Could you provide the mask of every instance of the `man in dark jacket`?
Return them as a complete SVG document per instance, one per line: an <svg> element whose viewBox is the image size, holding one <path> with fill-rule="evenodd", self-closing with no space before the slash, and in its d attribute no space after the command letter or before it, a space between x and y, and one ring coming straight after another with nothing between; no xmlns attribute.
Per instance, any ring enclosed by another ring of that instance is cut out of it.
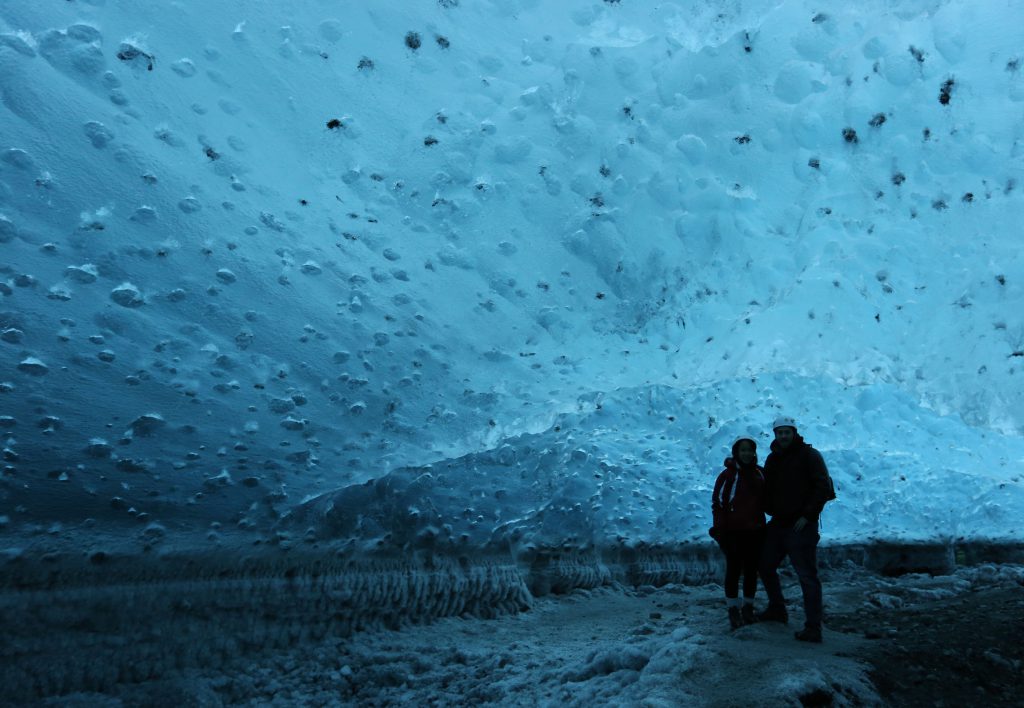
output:
<svg viewBox="0 0 1024 708"><path fill-rule="evenodd" d="M826 465L820 453L804 441L797 431L795 421L788 417L779 417L773 424L775 439L765 463L765 510L772 517L768 524L760 571L770 605L758 616L761 621L789 622L777 569L787 555L800 581L805 612L805 628L794 635L799 641L822 642L822 588L817 571L818 520L825 503L834 496Z"/></svg>

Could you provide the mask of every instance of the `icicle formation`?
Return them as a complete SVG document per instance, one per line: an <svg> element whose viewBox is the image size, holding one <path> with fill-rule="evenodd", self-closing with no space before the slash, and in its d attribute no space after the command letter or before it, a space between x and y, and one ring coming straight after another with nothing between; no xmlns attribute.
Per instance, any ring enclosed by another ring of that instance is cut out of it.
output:
<svg viewBox="0 0 1024 708"><path fill-rule="evenodd" d="M209 565L194 562L183 565L192 577L175 577L174 560L144 570L145 581L95 584L97 578L83 572L76 587L72 581L53 588L41 581L35 589L9 589L0 594L0 624L5 627L5 640L0 647L0 682L7 698L20 702L77 691L102 691L118 683L152 680L185 668L222 666L243 653L291 646L328 637L344 637L359 630L400 627L441 617L466 614L489 617L526 610L533 601L515 564L486 562L470 565L435 557L424 563L382 561L358 564L282 554L278 557L257 558L233 567L216 557ZM132 652L124 652L125 641L131 641Z"/></svg>

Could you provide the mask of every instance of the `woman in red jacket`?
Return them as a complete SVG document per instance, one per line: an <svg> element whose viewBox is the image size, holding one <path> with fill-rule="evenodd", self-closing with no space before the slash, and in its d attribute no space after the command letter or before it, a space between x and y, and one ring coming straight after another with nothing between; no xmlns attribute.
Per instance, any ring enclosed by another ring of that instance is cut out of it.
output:
<svg viewBox="0 0 1024 708"><path fill-rule="evenodd" d="M725 460L725 468L718 477L714 487L712 503L713 527L710 532L720 546L726 557L725 591L731 628L735 629L745 623L756 622L753 603L757 585L757 574L765 534L764 495L764 474L757 462L756 441L743 437L736 440L732 447L732 456ZM743 577L743 594L742 609L738 593L741 573Z"/></svg>

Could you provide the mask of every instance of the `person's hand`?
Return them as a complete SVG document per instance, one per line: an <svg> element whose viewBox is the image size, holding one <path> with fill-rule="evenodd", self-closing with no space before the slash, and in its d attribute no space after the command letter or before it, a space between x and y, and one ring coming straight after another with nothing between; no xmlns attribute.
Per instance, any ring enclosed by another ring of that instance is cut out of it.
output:
<svg viewBox="0 0 1024 708"><path fill-rule="evenodd" d="M800 517L793 526L793 530L798 532L802 530L806 525L808 523L806 518Z"/></svg>

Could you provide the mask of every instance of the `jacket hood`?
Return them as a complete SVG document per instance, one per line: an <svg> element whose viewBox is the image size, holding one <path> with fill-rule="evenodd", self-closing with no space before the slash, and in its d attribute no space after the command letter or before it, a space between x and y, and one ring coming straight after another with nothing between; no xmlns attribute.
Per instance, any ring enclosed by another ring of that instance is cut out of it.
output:
<svg viewBox="0 0 1024 708"><path fill-rule="evenodd" d="M741 466L738 460L737 450L741 442L747 441L753 446L755 454L755 458L750 467L757 466L758 462L757 455L757 445L756 441L748 437L739 437L734 442L731 449L731 456L726 458L725 464L728 469L734 466L740 467Z"/></svg>

